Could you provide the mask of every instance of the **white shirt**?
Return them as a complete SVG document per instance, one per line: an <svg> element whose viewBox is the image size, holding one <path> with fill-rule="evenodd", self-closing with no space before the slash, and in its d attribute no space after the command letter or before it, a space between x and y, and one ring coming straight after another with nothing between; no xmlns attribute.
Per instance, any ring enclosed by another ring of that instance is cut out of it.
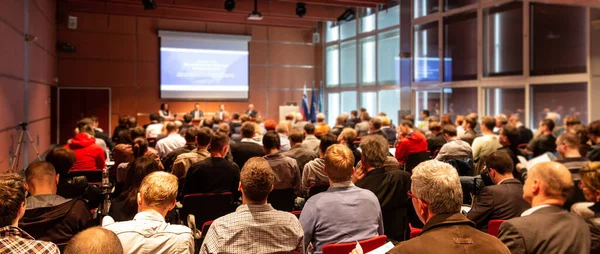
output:
<svg viewBox="0 0 600 254"><path fill-rule="evenodd" d="M475 138L472 145L473 159L476 160L481 157L486 156L491 154L497 150L502 147L499 141L498 135L492 134L487 134L480 137Z"/></svg>
<svg viewBox="0 0 600 254"><path fill-rule="evenodd" d="M289 139L286 135L282 134L278 134L280 138L280 152L285 152L290 150L291 149L291 145Z"/></svg>
<svg viewBox="0 0 600 254"><path fill-rule="evenodd" d="M163 124L159 123L155 123L147 126L146 131L146 137L149 138L157 138L162 132Z"/></svg>
<svg viewBox="0 0 600 254"><path fill-rule="evenodd" d="M535 212L543 208L550 207L551 207L551 205L543 204L545 205L541 205L533 207L525 211L521 214L521 218L522 217L530 215Z"/></svg>
<svg viewBox="0 0 600 254"><path fill-rule="evenodd" d="M156 149L158 152L160 158L161 158L165 157L168 153L184 146L186 143L185 139L180 135L177 133L174 133L170 134L166 137L158 141L156 145Z"/></svg>
<svg viewBox="0 0 600 254"><path fill-rule="evenodd" d="M194 253L194 240L190 228L180 225L171 225L165 222L164 217L156 211L144 211L136 214L133 220L121 222L111 223L112 218L103 221L103 227L115 233L121 242L125 253L135 253L139 254L146 253Z"/></svg>

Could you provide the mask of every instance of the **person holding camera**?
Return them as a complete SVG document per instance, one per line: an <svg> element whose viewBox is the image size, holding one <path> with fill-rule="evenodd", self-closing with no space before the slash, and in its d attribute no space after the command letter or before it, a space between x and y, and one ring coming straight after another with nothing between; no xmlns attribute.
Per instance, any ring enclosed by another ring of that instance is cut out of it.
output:
<svg viewBox="0 0 600 254"><path fill-rule="evenodd" d="M523 212L531 207L523 198L523 184L518 180L513 177L514 166L511 157L505 151L497 151L483 158L485 162L487 173L494 185L487 186L483 187L480 194L474 200L471 210L467 214L467 218L476 223L476 228L481 230L487 232L488 222L491 220L507 220L515 217L519 217Z"/></svg>

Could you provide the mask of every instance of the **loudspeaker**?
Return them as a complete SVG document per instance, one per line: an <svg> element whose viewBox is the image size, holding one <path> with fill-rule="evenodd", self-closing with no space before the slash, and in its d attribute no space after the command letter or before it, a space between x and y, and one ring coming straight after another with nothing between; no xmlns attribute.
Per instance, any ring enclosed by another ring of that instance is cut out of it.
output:
<svg viewBox="0 0 600 254"><path fill-rule="evenodd" d="M156 9L157 6L154 0L142 0L143 5L145 10L149 10Z"/></svg>

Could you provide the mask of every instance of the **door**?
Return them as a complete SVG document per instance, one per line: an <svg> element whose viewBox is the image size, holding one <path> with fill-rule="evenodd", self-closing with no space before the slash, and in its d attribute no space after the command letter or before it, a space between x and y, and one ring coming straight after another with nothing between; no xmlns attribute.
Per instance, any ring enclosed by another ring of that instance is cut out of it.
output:
<svg viewBox="0 0 600 254"><path fill-rule="evenodd" d="M99 128L101 128L107 133L109 133L110 107L110 92L109 88L59 88L59 92L58 96L59 100L59 126L58 130L59 140L59 144L66 144L68 139L72 138L78 121L85 117L97 116L99 123Z"/></svg>

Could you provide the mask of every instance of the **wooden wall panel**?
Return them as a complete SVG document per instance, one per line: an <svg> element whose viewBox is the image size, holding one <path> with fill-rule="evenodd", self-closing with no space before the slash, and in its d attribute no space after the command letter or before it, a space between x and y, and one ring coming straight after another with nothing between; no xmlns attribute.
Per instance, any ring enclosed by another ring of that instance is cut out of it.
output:
<svg viewBox="0 0 600 254"><path fill-rule="evenodd" d="M56 56L50 53L37 44L32 44L29 48L29 79L36 82L40 82L46 84L54 84L54 79L56 76Z"/></svg>
<svg viewBox="0 0 600 254"><path fill-rule="evenodd" d="M16 77L22 78L24 74L23 71L24 61L23 57L24 47L24 40L22 36L16 31L8 25L0 21L0 34L2 37L0 40L0 59L3 59L0 62L0 74Z"/></svg>
<svg viewBox="0 0 600 254"><path fill-rule="evenodd" d="M135 35L124 34L100 33L83 33L75 31L61 30L58 34L61 40L76 45L76 52L72 53L59 53L59 56L66 58L116 60L124 60L135 61L135 53L136 39Z"/></svg>
<svg viewBox="0 0 600 254"><path fill-rule="evenodd" d="M267 50L268 46L267 43L257 42L250 42L249 45L249 61L250 65L257 64L267 64L268 61L267 56Z"/></svg>
<svg viewBox="0 0 600 254"><path fill-rule="evenodd" d="M275 87L298 88L303 88L306 81L307 88L311 88L314 79L316 85L318 85L319 80L315 80L314 69L310 68L301 68L279 67L271 67L269 74L269 84Z"/></svg>
<svg viewBox="0 0 600 254"><path fill-rule="evenodd" d="M268 48L269 64L292 65L306 65L308 66L321 65L321 63L315 63L314 50L315 50L314 46L308 45L289 44L285 44L271 43Z"/></svg>
<svg viewBox="0 0 600 254"><path fill-rule="evenodd" d="M25 5L23 0L2 0L0 3L0 16L6 22L0 22L0 24L6 23L11 25L21 31L23 31L24 23L24 9ZM3 40L5 33L2 31L0 31L0 34L3 35Z"/></svg>
<svg viewBox="0 0 600 254"><path fill-rule="evenodd" d="M41 84L33 82L29 82L29 120L36 120L44 118L48 118L50 115L50 85Z"/></svg>
<svg viewBox="0 0 600 254"><path fill-rule="evenodd" d="M269 41L284 42L312 43L312 35L314 32L313 30L299 29L288 28L274 27L268 27L268 37Z"/></svg>
<svg viewBox="0 0 600 254"><path fill-rule="evenodd" d="M0 114L2 117L2 121L0 121L0 130L12 126L16 126L20 122L24 120L24 96L23 98L24 90L24 83L22 80L18 80L10 78L7 78L0 76Z"/></svg>
<svg viewBox="0 0 600 254"><path fill-rule="evenodd" d="M135 62L107 61L88 59L74 59L60 58L59 56L58 66L59 64L59 86L92 87L107 87L130 86L135 86Z"/></svg>

